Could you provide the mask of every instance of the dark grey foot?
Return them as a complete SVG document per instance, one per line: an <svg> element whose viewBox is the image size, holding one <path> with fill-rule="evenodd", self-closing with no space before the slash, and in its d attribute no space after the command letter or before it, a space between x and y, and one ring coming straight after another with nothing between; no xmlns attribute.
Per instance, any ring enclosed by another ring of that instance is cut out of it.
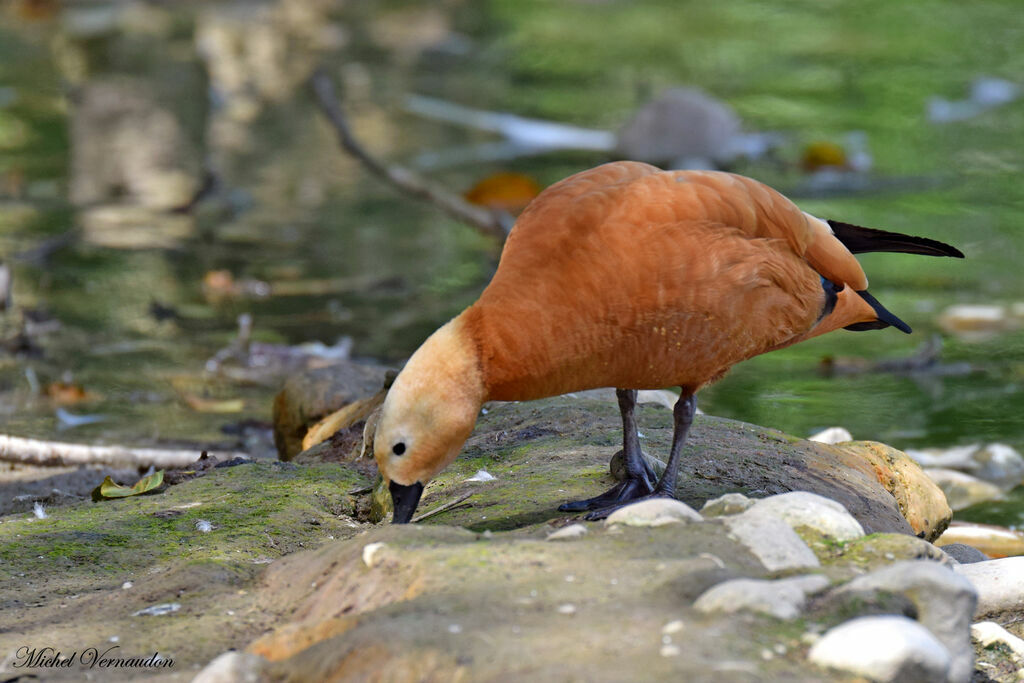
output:
<svg viewBox="0 0 1024 683"><path fill-rule="evenodd" d="M615 509L641 498L645 497L652 492L653 486L647 481L639 479L627 479L618 483L609 490L598 496L588 499L568 502L559 506L559 511L568 512L577 512L591 510L597 511L605 509Z"/></svg>
<svg viewBox="0 0 1024 683"><path fill-rule="evenodd" d="M641 501L660 498L665 498L674 499L674 496L666 492L655 490L654 492L634 498L634 499L610 505L607 507L595 509L583 517L588 521L596 521L604 519L617 510L628 505Z"/></svg>

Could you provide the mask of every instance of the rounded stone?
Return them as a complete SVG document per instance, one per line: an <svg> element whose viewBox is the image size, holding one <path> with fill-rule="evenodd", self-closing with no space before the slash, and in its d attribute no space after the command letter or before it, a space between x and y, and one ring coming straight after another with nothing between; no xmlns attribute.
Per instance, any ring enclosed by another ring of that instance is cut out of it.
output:
<svg viewBox="0 0 1024 683"><path fill-rule="evenodd" d="M809 660L818 666L836 669L884 683L932 683L946 680L951 662L949 653L933 634L919 623L905 617L892 615L861 617L844 623L828 631L814 644L809 653Z"/></svg>
<svg viewBox="0 0 1024 683"><path fill-rule="evenodd" d="M795 491L790 493L779 494L756 501L751 509L777 516L794 528L805 526L816 530L839 541L850 541L864 536L864 530L858 521L852 517L842 504L813 493L802 491Z"/></svg>
<svg viewBox="0 0 1024 683"><path fill-rule="evenodd" d="M748 509L754 505L755 501L740 493L728 493L705 502L700 511L703 516L720 516L738 514Z"/></svg>
<svg viewBox="0 0 1024 683"><path fill-rule="evenodd" d="M968 579L978 592L978 602L974 617L979 618L1007 613L1019 613L1024 610L1024 557L1010 557L969 564L965 564L954 567L955 571Z"/></svg>
<svg viewBox="0 0 1024 683"><path fill-rule="evenodd" d="M550 541L560 541L578 539L585 535L588 531L585 525L577 523L559 529L546 536L545 540Z"/></svg>
<svg viewBox="0 0 1024 683"><path fill-rule="evenodd" d="M763 613L782 619L793 619L801 614L808 594L820 592L829 586L829 579L822 575L808 575L776 580L736 579L721 583L711 588L701 595L694 604L695 609L703 613L718 612L730 613L745 610Z"/></svg>
<svg viewBox="0 0 1024 683"><path fill-rule="evenodd" d="M666 498L652 498L622 507L609 515L605 522L608 526L618 524L629 526L652 527L675 523L699 522L704 520L700 514L688 505L677 500Z"/></svg>

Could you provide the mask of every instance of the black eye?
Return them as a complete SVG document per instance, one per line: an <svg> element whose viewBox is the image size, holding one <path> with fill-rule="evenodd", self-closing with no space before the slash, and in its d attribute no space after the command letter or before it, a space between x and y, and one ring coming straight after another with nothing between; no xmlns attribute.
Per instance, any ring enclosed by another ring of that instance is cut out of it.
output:
<svg viewBox="0 0 1024 683"><path fill-rule="evenodd" d="M406 447L403 442L399 442L394 445L392 449L394 454L400 456L405 453Z"/></svg>

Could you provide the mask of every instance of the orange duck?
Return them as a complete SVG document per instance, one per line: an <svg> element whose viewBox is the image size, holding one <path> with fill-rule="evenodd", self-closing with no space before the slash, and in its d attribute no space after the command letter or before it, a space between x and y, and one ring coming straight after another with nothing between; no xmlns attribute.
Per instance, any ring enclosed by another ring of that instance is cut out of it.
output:
<svg viewBox="0 0 1024 683"><path fill-rule="evenodd" d="M644 163L616 162L576 174L546 189L523 211L509 237L495 275L476 303L432 334L412 356L386 395L374 438L375 457L394 501L394 523L410 521L426 483L455 459L473 428L484 401L528 400L597 387L615 387L623 420L627 478L599 497L562 504L562 511L589 511L587 519L599 519L624 504L649 496L673 497L681 450L696 408L695 393L745 359L838 329L867 330L894 327L908 333L911 329L867 293L867 279L854 254L875 251L963 257L962 252L941 242L815 218L769 187L751 179L723 172L663 171ZM636 390L674 386L682 387L674 412L675 431L666 470L658 481L641 456L634 415Z"/></svg>

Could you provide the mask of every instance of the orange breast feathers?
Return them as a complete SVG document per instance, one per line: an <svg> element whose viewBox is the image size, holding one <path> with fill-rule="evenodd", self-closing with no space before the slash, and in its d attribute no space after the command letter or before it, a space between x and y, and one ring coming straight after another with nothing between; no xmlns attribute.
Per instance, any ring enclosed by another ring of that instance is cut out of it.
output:
<svg viewBox="0 0 1024 683"><path fill-rule="evenodd" d="M864 289L868 281L854 256L833 236L827 224L804 213L781 194L753 180L722 172L664 172L641 162L618 162L577 174L545 190L520 217L507 242L494 279L464 317L480 354L485 384L491 399L522 400L599 386L649 388L676 385L696 390L742 360L812 335L826 305L821 277L856 290ZM830 320L830 329L871 317L873 312L857 305L844 307L845 320Z"/></svg>

